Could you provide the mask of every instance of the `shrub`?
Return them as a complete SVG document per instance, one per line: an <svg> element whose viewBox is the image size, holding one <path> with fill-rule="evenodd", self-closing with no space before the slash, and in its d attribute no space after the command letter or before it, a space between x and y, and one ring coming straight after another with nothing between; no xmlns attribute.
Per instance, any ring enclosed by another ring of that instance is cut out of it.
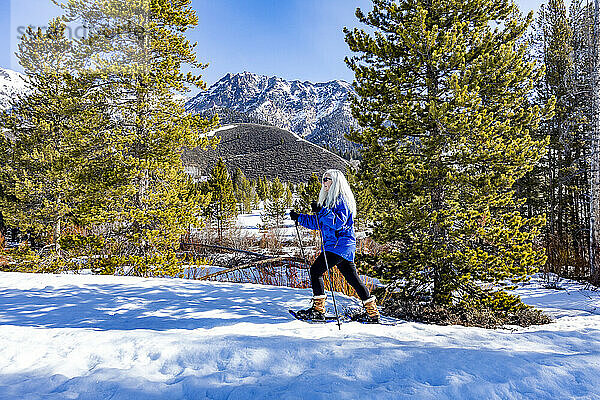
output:
<svg viewBox="0 0 600 400"><path fill-rule="evenodd" d="M103 237L96 235L84 235L76 233L74 234L67 234L62 236L59 243L62 250L76 254L96 254L103 250L106 244Z"/></svg>
<svg viewBox="0 0 600 400"><path fill-rule="evenodd" d="M5 249L0 248L0 271L7 272L20 272L31 273L42 272L42 268L40 264L41 259L39 255L32 250L28 242L23 242L17 248Z"/></svg>
<svg viewBox="0 0 600 400"><path fill-rule="evenodd" d="M114 275L118 271L122 270L125 261L123 257L113 256L100 256L92 259L90 264L92 272L95 274L104 275Z"/></svg>
<svg viewBox="0 0 600 400"><path fill-rule="evenodd" d="M508 325L516 325L524 327L532 325L540 325L550 323L551 319L540 310L535 309L523 303L518 297L502 291L490 292L488 299L470 302L465 302L449 305L440 305L427 301L420 301L397 294L386 296L385 291L380 288L375 290L375 294L382 300L380 306L383 314L410 321L429 323L441 325L460 325L472 327L479 327L493 329Z"/></svg>

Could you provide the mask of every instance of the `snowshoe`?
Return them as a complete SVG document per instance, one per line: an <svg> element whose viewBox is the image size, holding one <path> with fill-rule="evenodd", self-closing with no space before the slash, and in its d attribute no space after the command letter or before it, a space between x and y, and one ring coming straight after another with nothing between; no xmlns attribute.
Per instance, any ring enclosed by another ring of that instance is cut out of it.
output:
<svg viewBox="0 0 600 400"><path fill-rule="evenodd" d="M309 307L311 308L296 311L290 310L290 313L295 317L300 320L323 321L327 321L324 313L317 310L313 307Z"/></svg>
<svg viewBox="0 0 600 400"><path fill-rule="evenodd" d="M380 317L379 315L373 316L370 315L366 312L356 312L358 313L353 313L349 315L345 314L353 321L369 324L378 324L380 321Z"/></svg>
<svg viewBox="0 0 600 400"><path fill-rule="evenodd" d="M310 323L322 323L337 322L337 319L335 315L328 315L318 312L315 313L309 309L307 310L299 310L297 311L293 310L289 310L289 313L295 318L302 321ZM340 315L340 322L344 321L344 319L348 320Z"/></svg>
<svg viewBox="0 0 600 400"><path fill-rule="evenodd" d="M388 325L392 326L402 322L402 321L394 318L381 315L374 317L369 315L366 311L358 309L346 309L343 314L346 319L350 321L361 322L359 323L370 324Z"/></svg>
<svg viewBox="0 0 600 400"><path fill-rule="evenodd" d="M295 311L292 315L301 320L309 320L317 322L322 322L326 320L325 315L325 311L326 295L317 295L312 297L312 306L307 309ZM292 310L289 311L292 313Z"/></svg>

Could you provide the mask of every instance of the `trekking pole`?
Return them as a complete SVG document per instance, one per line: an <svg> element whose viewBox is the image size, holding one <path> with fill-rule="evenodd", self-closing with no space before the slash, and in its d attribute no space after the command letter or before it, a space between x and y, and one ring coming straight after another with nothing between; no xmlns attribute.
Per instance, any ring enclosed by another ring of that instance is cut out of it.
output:
<svg viewBox="0 0 600 400"><path fill-rule="evenodd" d="M298 239L302 257L306 265L308 265L308 262L305 255L302 240L299 231L298 227L298 223L299 222L295 221L295 226Z"/></svg>
<svg viewBox="0 0 600 400"><path fill-rule="evenodd" d="M317 225L319 229L321 239L321 243L322 253L324 257L327 273L328 271L329 281L334 307L336 317L339 330L341 330L341 325L337 308L335 298L333 287L333 280L332 275L329 268L327 259L324 246L324 239L322 230L319 224L317 213L314 214L317 220Z"/></svg>

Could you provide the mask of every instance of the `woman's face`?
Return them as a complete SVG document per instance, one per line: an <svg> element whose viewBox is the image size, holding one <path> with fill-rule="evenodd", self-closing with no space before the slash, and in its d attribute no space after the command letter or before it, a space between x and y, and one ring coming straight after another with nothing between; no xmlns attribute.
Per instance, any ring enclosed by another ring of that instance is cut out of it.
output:
<svg viewBox="0 0 600 400"><path fill-rule="evenodd" d="M327 174L323 177L322 182L322 184L325 191L328 191L330 188L332 184L332 179L330 175L328 174Z"/></svg>

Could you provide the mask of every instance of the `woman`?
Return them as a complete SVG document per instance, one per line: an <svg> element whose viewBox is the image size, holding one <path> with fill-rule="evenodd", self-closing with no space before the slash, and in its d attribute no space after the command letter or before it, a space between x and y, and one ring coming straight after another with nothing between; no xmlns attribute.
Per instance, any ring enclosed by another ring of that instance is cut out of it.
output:
<svg viewBox="0 0 600 400"><path fill-rule="evenodd" d="M359 277L354 262L356 247L356 240L354 228L354 217L356 213L356 204L353 194L345 177L341 171L331 168L324 173L318 203L312 203L312 210L314 215L296 213L293 209L290 213L290 218L299 224L309 229L316 230L320 228L323 236L324 250L317 258L310 269L311 283L313 292L312 305L309 309L297 311L297 315L303 319L324 320L326 297L324 287L323 276L327 269L324 256L330 268L336 265L346 280L356 291L363 303L366 313L361 319L367 322L378 322L379 316L374 296L370 295L369 291Z"/></svg>

